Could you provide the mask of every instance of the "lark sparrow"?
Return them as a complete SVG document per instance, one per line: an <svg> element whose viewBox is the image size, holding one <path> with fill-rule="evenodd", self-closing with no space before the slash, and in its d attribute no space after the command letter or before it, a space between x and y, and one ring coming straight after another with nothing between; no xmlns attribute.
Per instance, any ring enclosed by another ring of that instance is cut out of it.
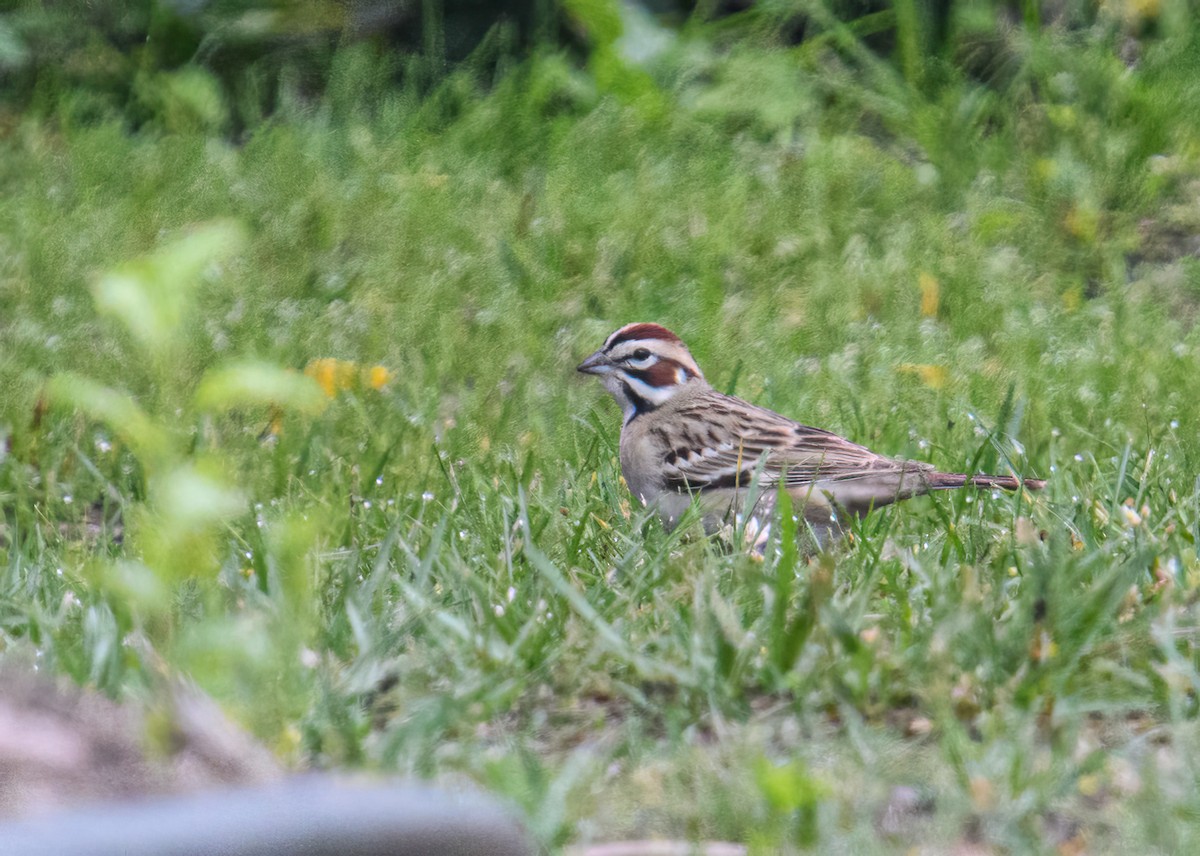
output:
<svg viewBox="0 0 1200 856"><path fill-rule="evenodd" d="M932 491L965 486L1042 489L1044 481L1006 476L942 473L929 464L888 458L829 432L806 426L774 412L716 391L707 381L683 342L672 332L652 322L626 325L610 335L602 347L578 366L578 371L598 376L623 409L624 421L620 439L620 459L623 476L633 494L646 505L656 507L666 528L674 528L694 499L698 498L705 528L711 533L730 523L744 525L747 540L761 553L767 541L779 482L783 482L820 548L842 533L847 515L862 516L871 509Z"/></svg>

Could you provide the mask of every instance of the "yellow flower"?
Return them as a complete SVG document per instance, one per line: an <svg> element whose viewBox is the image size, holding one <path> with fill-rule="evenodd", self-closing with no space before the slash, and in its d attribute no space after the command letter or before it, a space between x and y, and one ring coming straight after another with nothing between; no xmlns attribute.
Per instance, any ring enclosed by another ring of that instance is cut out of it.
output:
<svg viewBox="0 0 1200 856"><path fill-rule="evenodd" d="M940 300L940 285L938 279L926 272L921 272L918 278L918 284L921 294L921 312L923 316L934 317L938 315Z"/></svg>
<svg viewBox="0 0 1200 856"><path fill-rule="evenodd" d="M368 385L373 389L380 390L391 380L391 373L387 368L381 365L376 365L369 368L367 375L367 379Z"/></svg>
<svg viewBox="0 0 1200 856"><path fill-rule="evenodd" d="M332 358L321 358L309 362L304 370L304 374L316 380L326 395L332 397L339 391L349 387L348 375L352 376L354 364Z"/></svg>
<svg viewBox="0 0 1200 856"><path fill-rule="evenodd" d="M905 363L897 366L897 372L916 375L925 385L933 389L942 389L949 380L949 371L946 366L931 364L917 364Z"/></svg>
<svg viewBox="0 0 1200 856"><path fill-rule="evenodd" d="M319 358L309 362L304 370L305 374L317 381L326 395L332 397L341 391L369 387L376 390L382 389L391 379L391 373L386 367L379 365L362 368L359 363L333 358Z"/></svg>

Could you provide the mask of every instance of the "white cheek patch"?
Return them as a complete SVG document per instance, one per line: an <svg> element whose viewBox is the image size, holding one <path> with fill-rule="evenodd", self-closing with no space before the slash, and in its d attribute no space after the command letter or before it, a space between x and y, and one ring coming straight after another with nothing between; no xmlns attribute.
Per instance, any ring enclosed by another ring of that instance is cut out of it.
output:
<svg viewBox="0 0 1200 856"><path fill-rule="evenodd" d="M638 397L657 407L671 398L674 394L675 388L671 386L665 387L655 387L636 377L626 375L624 379Z"/></svg>

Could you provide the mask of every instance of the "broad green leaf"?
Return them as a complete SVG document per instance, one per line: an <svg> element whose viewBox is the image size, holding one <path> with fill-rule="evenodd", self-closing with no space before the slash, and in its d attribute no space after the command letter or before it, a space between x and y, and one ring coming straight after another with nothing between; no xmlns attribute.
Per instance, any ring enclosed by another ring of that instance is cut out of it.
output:
<svg viewBox="0 0 1200 856"><path fill-rule="evenodd" d="M177 531L195 531L212 524L218 523L244 512L247 501L241 492L230 488L195 464L186 464L154 480L151 486L151 501L155 510L171 528Z"/></svg>
<svg viewBox="0 0 1200 856"><path fill-rule="evenodd" d="M169 608L171 603L171 592L158 573L141 562L132 560L118 560L108 567L103 576L105 586L145 614L161 612Z"/></svg>
<svg viewBox="0 0 1200 856"><path fill-rule="evenodd" d="M244 241L244 231L236 222L218 221L208 224L138 260L128 264L102 277L94 286L93 293L98 309L120 321L140 344L150 352L164 351L174 338L190 307L193 294L206 268L238 251Z"/></svg>
<svg viewBox="0 0 1200 856"><path fill-rule="evenodd" d="M74 374L63 374L52 378L48 386L48 395L53 403L76 408L91 418L105 423L130 446L145 466L152 467L161 463L169 452L169 439L165 430L150 419L129 395Z"/></svg>
<svg viewBox="0 0 1200 856"><path fill-rule="evenodd" d="M228 365L211 370L202 379L194 398L196 408L203 411L224 410L247 406L270 405L312 413L320 412L329 402L317 381L305 375L264 362L247 361Z"/></svg>

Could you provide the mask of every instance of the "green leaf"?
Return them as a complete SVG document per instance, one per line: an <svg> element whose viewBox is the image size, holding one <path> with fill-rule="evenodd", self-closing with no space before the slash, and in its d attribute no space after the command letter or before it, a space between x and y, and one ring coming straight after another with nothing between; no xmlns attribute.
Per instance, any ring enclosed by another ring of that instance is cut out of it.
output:
<svg viewBox="0 0 1200 856"><path fill-rule="evenodd" d="M244 230L234 221L216 221L195 229L192 233L159 249L152 254L122 267L102 277L92 289L98 310L119 320L144 349L153 353L165 351L174 339L192 303L192 298L204 272L209 266L237 252L244 242Z"/></svg>
<svg viewBox="0 0 1200 856"><path fill-rule="evenodd" d="M155 480L152 486L152 501L156 511L173 527L178 527L177 531L196 531L212 524L222 522L243 512L247 501L241 492L230 488L195 464L186 464Z"/></svg>
<svg viewBox="0 0 1200 856"><path fill-rule="evenodd" d="M167 433L147 416L129 395L107 387L87 378L72 374L62 374L51 379L46 391L52 403L73 407L91 418L105 423L128 444L142 463L149 468L162 463L168 454L170 445Z"/></svg>
<svg viewBox="0 0 1200 856"><path fill-rule="evenodd" d="M787 812L815 805L828 795L828 788L820 781L811 775L803 761L799 758L779 765L761 757L755 765L755 774L758 785L769 806L776 811Z"/></svg>
<svg viewBox="0 0 1200 856"><path fill-rule="evenodd" d="M219 81L209 72L199 67L189 66L178 70L140 76L135 87L139 100L153 112L166 130L173 133L204 132L220 132L228 120L228 111Z"/></svg>
<svg viewBox="0 0 1200 856"><path fill-rule="evenodd" d="M194 405L201 411L226 410L242 407L270 405L312 413L320 412L329 402L318 383L308 376L261 361L244 361L213 369L206 373L195 394Z"/></svg>
<svg viewBox="0 0 1200 856"><path fill-rule="evenodd" d="M133 606L145 615L165 612L171 606L171 592L160 576L152 569L140 562L132 560L119 560L107 567L103 576L103 583L108 590L120 597L122 601Z"/></svg>
<svg viewBox="0 0 1200 856"><path fill-rule="evenodd" d="M594 46L610 45L622 35L623 30L620 0L564 0L564 6L570 18L584 30L586 36Z"/></svg>

